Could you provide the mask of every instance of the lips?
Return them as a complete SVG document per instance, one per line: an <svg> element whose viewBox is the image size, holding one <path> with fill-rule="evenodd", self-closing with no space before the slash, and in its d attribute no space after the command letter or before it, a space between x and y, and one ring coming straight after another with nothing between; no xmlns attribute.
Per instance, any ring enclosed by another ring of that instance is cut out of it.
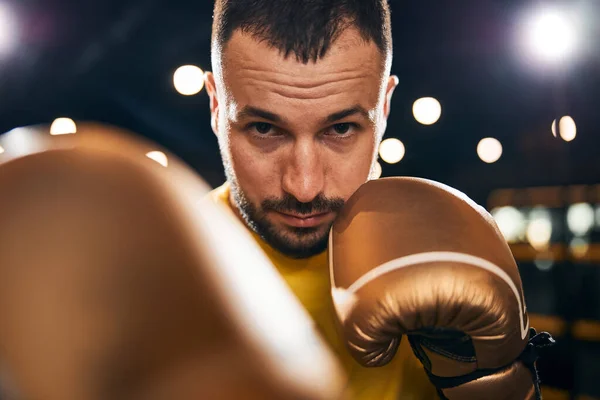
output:
<svg viewBox="0 0 600 400"><path fill-rule="evenodd" d="M303 228L307 228L319 226L325 222L330 218L331 212L316 214L305 216L301 216L277 212L277 214L283 222L287 225L295 227Z"/></svg>

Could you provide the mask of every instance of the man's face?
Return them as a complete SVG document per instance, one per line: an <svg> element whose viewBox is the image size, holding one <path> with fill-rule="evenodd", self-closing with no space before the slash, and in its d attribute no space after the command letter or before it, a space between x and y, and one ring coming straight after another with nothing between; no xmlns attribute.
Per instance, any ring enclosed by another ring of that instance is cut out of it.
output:
<svg viewBox="0 0 600 400"><path fill-rule="evenodd" d="M231 201L246 223L276 249L292 257L303 258L318 254L326 248L329 230L339 210L356 189L368 179L376 158L378 144L385 128L391 94L397 83L396 77L388 78L384 57L374 43L365 43L356 31L348 29L338 39L323 59L303 65L293 56L286 58L277 50L249 35L236 32L214 60L215 76L207 74L207 89L210 96L214 130L218 137L227 177L231 187Z"/></svg>

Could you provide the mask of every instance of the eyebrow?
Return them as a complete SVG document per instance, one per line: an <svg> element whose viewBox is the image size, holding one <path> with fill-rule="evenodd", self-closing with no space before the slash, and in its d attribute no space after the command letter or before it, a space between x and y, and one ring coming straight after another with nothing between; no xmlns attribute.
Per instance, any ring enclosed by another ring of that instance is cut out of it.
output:
<svg viewBox="0 0 600 400"><path fill-rule="evenodd" d="M257 117L276 123L280 123L284 120L281 116L266 110L251 106L244 106L237 114L237 120L248 118ZM370 120L369 112L359 105L354 106L329 115L323 120L323 124L330 124L348 117L358 114L364 118Z"/></svg>
<svg viewBox="0 0 600 400"><path fill-rule="evenodd" d="M279 115L256 107L250 106L244 106L237 114L237 120L248 118L256 117L260 118L265 119L272 122L279 123L283 120Z"/></svg>
<svg viewBox="0 0 600 400"><path fill-rule="evenodd" d="M361 115L364 119L370 120L369 114L361 105L356 105L352 107L332 114L327 117L324 121L326 123L332 123L357 114Z"/></svg>

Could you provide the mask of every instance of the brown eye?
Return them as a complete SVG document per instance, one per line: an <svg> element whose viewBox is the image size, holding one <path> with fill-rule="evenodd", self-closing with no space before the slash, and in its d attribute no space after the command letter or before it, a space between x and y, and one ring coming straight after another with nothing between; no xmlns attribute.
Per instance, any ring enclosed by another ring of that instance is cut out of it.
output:
<svg viewBox="0 0 600 400"><path fill-rule="evenodd" d="M268 123L256 123L255 126L256 131L260 134L267 134L271 131L272 127L272 125Z"/></svg>
<svg viewBox="0 0 600 400"><path fill-rule="evenodd" d="M337 124L333 126L333 128L334 132L341 135L346 134L350 131L351 125L352 124L346 123L340 123L342 124Z"/></svg>

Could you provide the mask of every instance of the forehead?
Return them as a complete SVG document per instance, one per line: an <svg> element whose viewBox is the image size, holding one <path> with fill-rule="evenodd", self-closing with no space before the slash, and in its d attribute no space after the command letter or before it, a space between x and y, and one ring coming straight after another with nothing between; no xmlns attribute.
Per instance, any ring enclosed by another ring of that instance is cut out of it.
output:
<svg viewBox="0 0 600 400"><path fill-rule="evenodd" d="M365 41L356 30L349 28L342 33L329 49L324 57L315 62L302 63L292 54L286 58L280 51L248 34L236 30L221 53L221 67L222 81L228 91L237 102L252 103L258 97L262 102L278 99L282 101L303 100L331 100L341 96L350 97L349 101L356 101L359 97L368 102L376 102L383 81L385 68L384 57L379 49L374 43Z"/></svg>

